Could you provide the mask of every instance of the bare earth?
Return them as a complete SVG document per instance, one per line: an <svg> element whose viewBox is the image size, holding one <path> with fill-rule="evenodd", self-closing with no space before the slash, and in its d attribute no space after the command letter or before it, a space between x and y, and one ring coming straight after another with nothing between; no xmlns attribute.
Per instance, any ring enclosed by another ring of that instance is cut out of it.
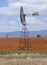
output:
<svg viewBox="0 0 47 65"><path fill-rule="evenodd" d="M19 54L12 54L8 55L0 55L0 65L47 65L47 56L42 57L38 55L38 57L33 56L35 57L33 58L32 56L34 55L29 54L27 55L23 54L17 55ZM37 56L37 55L36 54L36 56Z"/></svg>
<svg viewBox="0 0 47 65"><path fill-rule="evenodd" d="M23 42L24 39L23 38L19 39L21 38L0 38L0 51L9 51L7 52L11 51L15 51L14 52L17 50L19 50L19 46L22 39ZM27 40L26 38L27 42L29 41L31 43L30 47L31 45L31 51L47 51L47 38L27 38ZM21 46L22 47L25 45L22 43ZM26 45L29 46L28 44ZM28 40L30 39L30 41Z"/></svg>

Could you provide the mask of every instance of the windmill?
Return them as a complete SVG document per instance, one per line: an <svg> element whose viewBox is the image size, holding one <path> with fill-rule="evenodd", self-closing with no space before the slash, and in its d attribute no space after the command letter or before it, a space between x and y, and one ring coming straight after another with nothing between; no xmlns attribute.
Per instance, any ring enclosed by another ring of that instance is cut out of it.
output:
<svg viewBox="0 0 47 65"><path fill-rule="evenodd" d="M26 21L25 17L27 16L31 16L30 15L30 14L26 15L28 14L24 14L24 11L22 6L21 5L20 12L20 20L22 25L22 29L21 36L23 38L20 38L19 48L22 49L31 49L31 44L29 36L28 38L28 33ZM36 16L40 14L37 12L35 12L31 14L33 16ZM23 47L22 45L23 43Z"/></svg>

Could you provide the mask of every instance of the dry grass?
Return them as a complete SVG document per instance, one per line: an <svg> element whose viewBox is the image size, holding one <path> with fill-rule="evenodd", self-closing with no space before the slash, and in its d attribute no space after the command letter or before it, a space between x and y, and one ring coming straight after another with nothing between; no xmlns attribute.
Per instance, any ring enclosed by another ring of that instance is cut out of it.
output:
<svg viewBox="0 0 47 65"><path fill-rule="evenodd" d="M25 55L21 54L23 55L11 54L9 55L1 55L0 58L0 65L47 65L47 57L39 57L41 58L37 57L32 58L32 55L27 54L29 55L27 55L23 54ZM24 55L26 58L23 58Z"/></svg>

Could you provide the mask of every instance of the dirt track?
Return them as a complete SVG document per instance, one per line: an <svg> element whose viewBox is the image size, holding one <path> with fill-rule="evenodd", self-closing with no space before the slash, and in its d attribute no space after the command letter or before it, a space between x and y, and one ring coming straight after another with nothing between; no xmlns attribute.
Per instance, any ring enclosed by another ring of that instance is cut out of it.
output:
<svg viewBox="0 0 47 65"><path fill-rule="evenodd" d="M19 49L19 45L20 39L18 38L0 38L0 51L4 51L2 50L7 51L16 51L16 49ZM47 38L30 38L31 46L32 50L31 48L31 51L47 51ZM22 38L22 40L23 40L23 39Z"/></svg>

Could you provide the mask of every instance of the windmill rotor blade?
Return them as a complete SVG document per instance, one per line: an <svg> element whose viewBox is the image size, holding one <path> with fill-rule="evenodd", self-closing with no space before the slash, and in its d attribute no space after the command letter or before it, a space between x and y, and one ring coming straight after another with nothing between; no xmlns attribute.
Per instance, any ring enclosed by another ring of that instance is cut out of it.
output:
<svg viewBox="0 0 47 65"><path fill-rule="evenodd" d="M26 25L25 18L25 16L24 11L22 6L20 9L20 18L22 25Z"/></svg>

